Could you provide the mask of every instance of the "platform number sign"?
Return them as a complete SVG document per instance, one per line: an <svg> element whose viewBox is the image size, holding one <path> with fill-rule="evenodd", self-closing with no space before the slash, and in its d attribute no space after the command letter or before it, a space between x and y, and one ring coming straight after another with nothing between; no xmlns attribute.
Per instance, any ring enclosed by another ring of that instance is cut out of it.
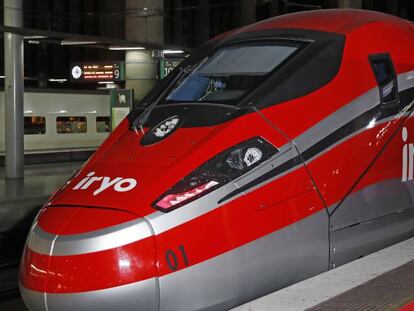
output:
<svg viewBox="0 0 414 311"><path fill-rule="evenodd" d="M178 66L184 59L185 58L181 58L167 59L163 58L161 59L160 60L160 79L162 79L164 78L170 73L174 70L174 68Z"/></svg>

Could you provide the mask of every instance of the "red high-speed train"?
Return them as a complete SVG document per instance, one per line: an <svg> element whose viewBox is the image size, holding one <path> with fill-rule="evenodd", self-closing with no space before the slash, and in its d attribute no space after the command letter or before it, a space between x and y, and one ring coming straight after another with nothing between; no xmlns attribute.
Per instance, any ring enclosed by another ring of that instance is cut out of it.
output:
<svg viewBox="0 0 414 311"><path fill-rule="evenodd" d="M144 104L133 111L73 178L58 191L41 210L32 227L23 256L20 273L21 294L30 310L143 310L147 311L224 310L350 261L414 235L414 121L412 117L414 94L414 25L407 21L380 13L358 10L324 10L281 16L224 34L209 42L187 59L144 99Z"/></svg>

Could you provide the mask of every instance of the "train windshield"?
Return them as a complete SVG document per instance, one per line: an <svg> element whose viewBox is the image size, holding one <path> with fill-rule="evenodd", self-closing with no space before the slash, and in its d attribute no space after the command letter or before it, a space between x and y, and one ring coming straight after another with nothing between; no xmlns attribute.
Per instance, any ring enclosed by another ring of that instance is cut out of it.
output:
<svg viewBox="0 0 414 311"><path fill-rule="evenodd" d="M209 57L206 58L199 64L188 74L176 82L172 89L166 97L166 103L189 102L200 102L232 104L237 104L239 100L259 86L267 77L272 72L276 69L298 50L298 46L278 45L268 43L268 44L244 46L230 46L221 48Z"/></svg>

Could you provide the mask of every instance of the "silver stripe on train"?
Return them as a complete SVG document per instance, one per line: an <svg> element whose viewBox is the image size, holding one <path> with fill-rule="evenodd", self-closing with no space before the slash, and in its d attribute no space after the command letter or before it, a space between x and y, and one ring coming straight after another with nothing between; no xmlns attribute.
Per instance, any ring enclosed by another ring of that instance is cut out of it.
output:
<svg viewBox="0 0 414 311"><path fill-rule="evenodd" d="M320 141L327 136L357 117L379 105L380 101L378 87L375 87L336 111L308 129L303 133L293 139L298 148L303 152ZM400 92L408 89L414 87L414 71L409 72L398 75L398 87Z"/></svg>
<svg viewBox="0 0 414 311"><path fill-rule="evenodd" d="M31 250L41 254L49 254L52 250L53 256L82 254L87 253L101 251L118 247L144 239L152 235L151 230L145 219L137 219L119 225L113 226L103 229L81 234L59 235L48 233L43 230L36 224L29 235L28 246Z"/></svg>
<svg viewBox="0 0 414 311"><path fill-rule="evenodd" d="M232 307L283 287L327 270L329 265L328 258L329 251L328 236L328 216L324 209L311 216L265 236L200 263L164 276L159 278L160 286L160 311L227 310ZM190 284L191 290L188 290L188 286L180 286L180 284ZM255 281L260 274L260 283Z"/></svg>
<svg viewBox="0 0 414 311"><path fill-rule="evenodd" d="M146 217L150 221L154 228L155 234L159 234L173 228L213 210L223 205L215 203L227 194L234 191L233 186L237 189L258 177L266 173L273 168L286 162L299 155L292 147L291 142L285 145L280 147L280 153L273 158L276 162L271 163L274 165L261 166L249 174L245 175L233 182L187 205L183 208L178 209L166 214L161 212L156 212ZM380 104L379 97L378 88L375 87L329 116L294 139L294 143L303 151L315 144L345 124ZM399 91L403 91L414 86L414 71L398 75L399 87ZM259 188L303 166L301 163L285 172L261 183L251 188L247 191L231 198L233 200L243 195ZM335 146L347 140L357 134L354 133L349 136L343 138L336 144L316 155L312 159L312 161ZM389 122L392 117L379 121L382 122ZM367 128L363 128L359 133L363 132ZM292 150L285 154L285 150Z"/></svg>

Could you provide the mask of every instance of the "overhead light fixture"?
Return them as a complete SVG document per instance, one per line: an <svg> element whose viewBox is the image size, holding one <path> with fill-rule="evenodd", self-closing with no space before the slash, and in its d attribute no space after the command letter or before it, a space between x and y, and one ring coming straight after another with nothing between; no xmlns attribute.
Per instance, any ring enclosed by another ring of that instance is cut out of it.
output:
<svg viewBox="0 0 414 311"><path fill-rule="evenodd" d="M26 40L37 39L43 39L48 38L47 36L37 35L30 35L22 37Z"/></svg>
<svg viewBox="0 0 414 311"><path fill-rule="evenodd" d="M143 47L137 46L139 47L129 46L109 46L108 49L111 50L145 50L145 48Z"/></svg>
<svg viewBox="0 0 414 311"><path fill-rule="evenodd" d="M185 52L182 50L172 50L166 49L168 50L163 50L163 53L166 54L181 54Z"/></svg>
<svg viewBox="0 0 414 311"><path fill-rule="evenodd" d="M98 84L114 84L114 82L112 81L99 81Z"/></svg>
<svg viewBox="0 0 414 311"><path fill-rule="evenodd" d="M36 45L40 44L40 41L36 40L28 40L27 42L30 44L36 44Z"/></svg>
<svg viewBox="0 0 414 311"><path fill-rule="evenodd" d="M61 43L61 45L89 45L96 44L99 42L95 41L84 41L68 40L62 40Z"/></svg>
<svg viewBox="0 0 414 311"><path fill-rule="evenodd" d="M69 81L65 78L52 78L47 80L50 82L57 82L61 83Z"/></svg>
<svg viewBox="0 0 414 311"><path fill-rule="evenodd" d="M6 77L4 75L0 75L0 79L4 79Z"/></svg>

